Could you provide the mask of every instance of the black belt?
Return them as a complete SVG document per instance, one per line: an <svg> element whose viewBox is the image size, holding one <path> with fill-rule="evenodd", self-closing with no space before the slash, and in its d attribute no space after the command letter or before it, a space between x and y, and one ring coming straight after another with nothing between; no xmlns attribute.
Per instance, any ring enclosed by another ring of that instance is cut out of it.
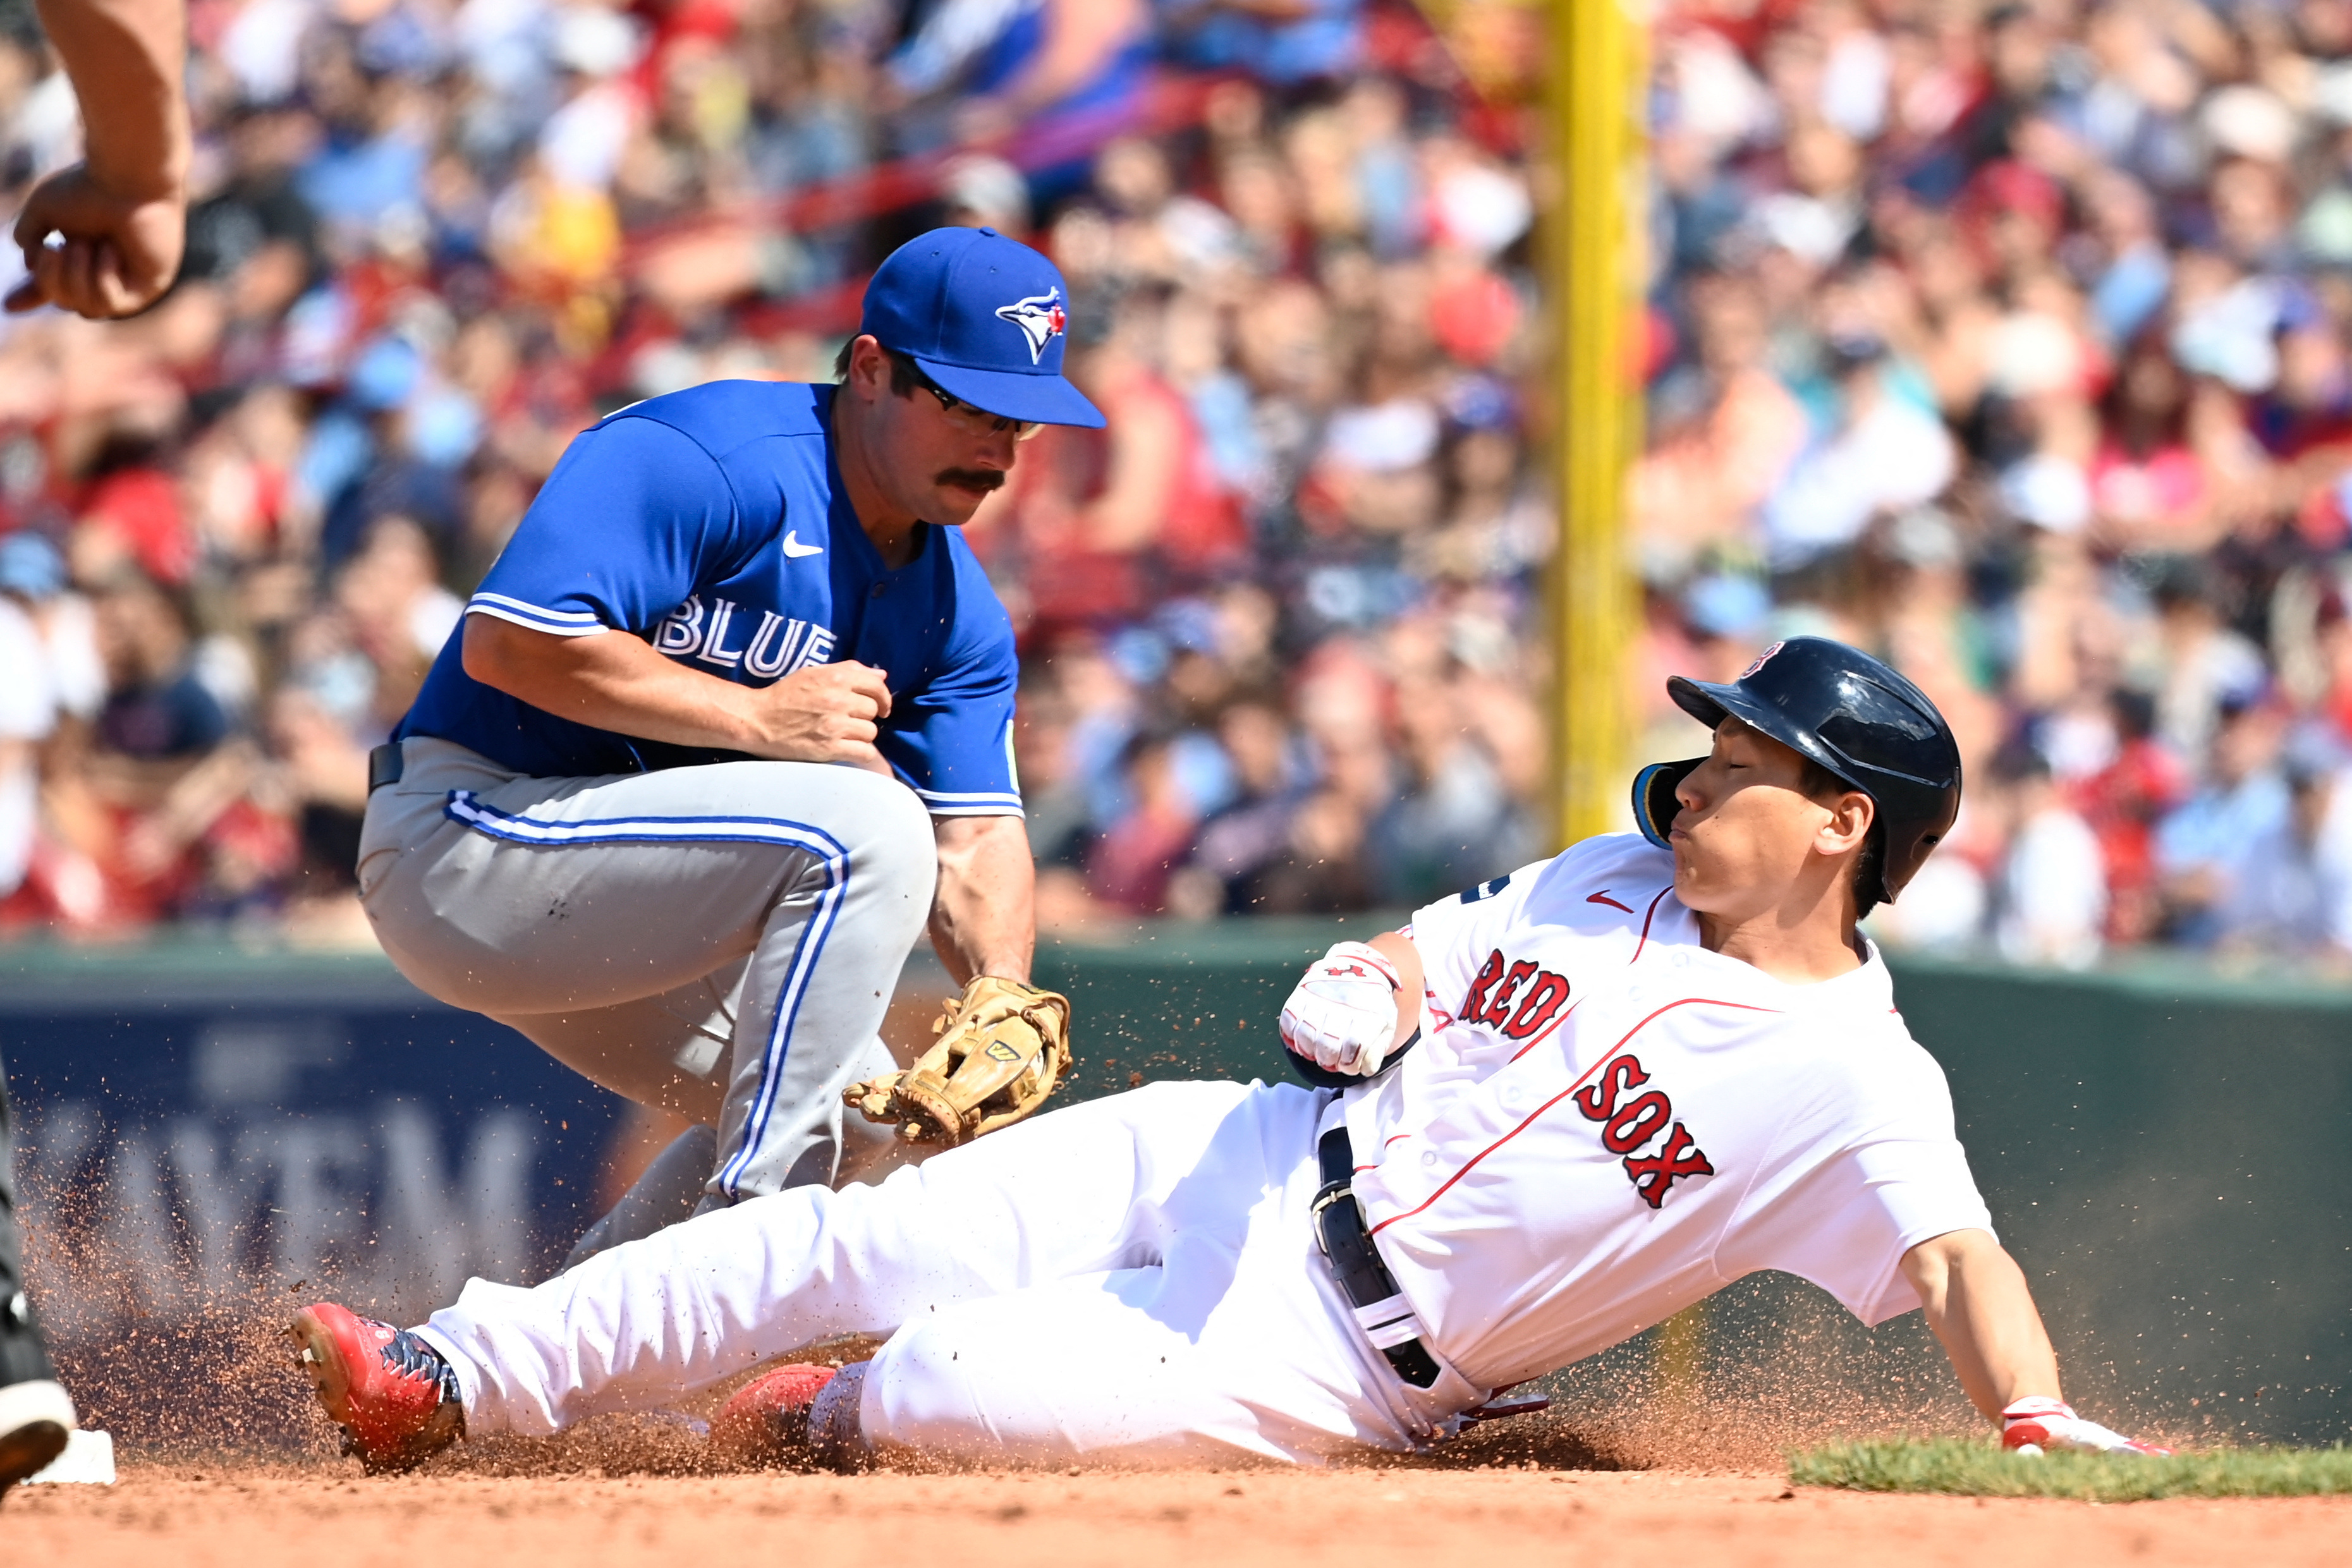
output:
<svg viewBox="0 0 2352 1568"><path fill-rule="evenodd" d="M368 793L386 785L398 782L403 777L404 765L401 742L394 741L373 748L369 755Z"/></svg>
<svg viewBox="0 0 2352 1568"><path fill-rule="evenodd" d="M1438 1381L1442 1368L1417 1335L1389 1345L1378 1345L1381 1332L1412 1318L1393 1277L1378 1254L1352 1191L1353 1151L1345 1126L1328 1132L1318 1143L1322 1184L1312 1204L1311 1216L1318 1241L1342 1293L1359 1312L1359 1321L1402 1380L1413 1386L1428 1390ZM1366 1322L1363 1309L1389 1309L1391 1315Z"/></svg>

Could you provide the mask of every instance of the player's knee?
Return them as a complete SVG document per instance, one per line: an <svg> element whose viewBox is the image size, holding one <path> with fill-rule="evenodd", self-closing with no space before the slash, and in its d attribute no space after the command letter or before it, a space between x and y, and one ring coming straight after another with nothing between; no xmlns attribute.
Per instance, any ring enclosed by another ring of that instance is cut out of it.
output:
<svg viewBox="0 0 2352 1568"><path fill-rule="evenodd" d="M888 885L903 885L926 904L937 876L938 856L930 817L918 796L898 780L862 774L858 811L861 830L849 845L853 875L865 874Z"/></svg>
<svg viewBox="0 0 2352 1568"><path fill-rule="evenodd" d="M931 819L925 805L913 789L896 779L867 776L877 788L877 807L885 812L887 825L893 839L915 841L922 847L924 859L933 859Z"/></svg>

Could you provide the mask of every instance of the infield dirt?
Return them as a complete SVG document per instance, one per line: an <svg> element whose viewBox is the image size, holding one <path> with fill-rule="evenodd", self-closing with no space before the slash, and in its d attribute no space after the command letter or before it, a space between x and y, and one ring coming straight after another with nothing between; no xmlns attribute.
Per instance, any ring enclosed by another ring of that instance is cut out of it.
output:
<svg viewBox="0 0 2352 1568"><path fill-rule="evenodd" d="M2160 1564L2260 1561L2268 1568L2342 1562L2352 1532L2352 1499L2158 1502L2120 1506L1795 1491L1769 1473L1380 1469L880 1475L860 1477L447 1474L369 1479L353 1466L131 1464L116 1488L19 1488L0 1509L0 1562L66 1568L711 1568L729 1563L1054 1568L1289 1568L1296 1563L1364 1568L1470 1562L1487 1568L1523 1563L1601 1568L1701 1563L1712 1568L1895 1561L1922 1565L2021 1562Z"/></svg>

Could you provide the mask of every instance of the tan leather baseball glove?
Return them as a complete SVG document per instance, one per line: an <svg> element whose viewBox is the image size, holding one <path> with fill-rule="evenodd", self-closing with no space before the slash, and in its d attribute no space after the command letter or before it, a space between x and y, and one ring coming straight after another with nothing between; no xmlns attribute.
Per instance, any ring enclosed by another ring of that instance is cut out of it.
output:
<svg viewBox="0 0 2352 1568"><path fill-rule="evenodd" d="M900 1140L952 1147L1025 1118L1047 1098L1072 1063L1067 1039L1069 1003L1066 997L1003 978L975 977L934 1024L937 1041L906 1071L887 1073L845 1089L845 1101L875 1123L896 1123Z"/></svg>

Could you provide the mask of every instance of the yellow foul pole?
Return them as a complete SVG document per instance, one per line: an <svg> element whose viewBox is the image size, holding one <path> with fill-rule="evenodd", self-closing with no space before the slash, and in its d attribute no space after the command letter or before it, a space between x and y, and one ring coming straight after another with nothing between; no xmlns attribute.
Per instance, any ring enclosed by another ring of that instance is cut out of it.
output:
<svg viewBox="0 0 2352 1568"><path fill-rule="evenodd" d="M1642 281L1643 109L1647 75L1647 19L1638 0L1549 0L1549 112L1551 176L1544 243L1555 330L1553 455L1561 523L1548 587L1553 644L1553 841L1562 845L1622 825L1631 760L1624 664L1638 611L1625 531L1624 474L1641 438L1642 403L1635 358Z"/></svg>

